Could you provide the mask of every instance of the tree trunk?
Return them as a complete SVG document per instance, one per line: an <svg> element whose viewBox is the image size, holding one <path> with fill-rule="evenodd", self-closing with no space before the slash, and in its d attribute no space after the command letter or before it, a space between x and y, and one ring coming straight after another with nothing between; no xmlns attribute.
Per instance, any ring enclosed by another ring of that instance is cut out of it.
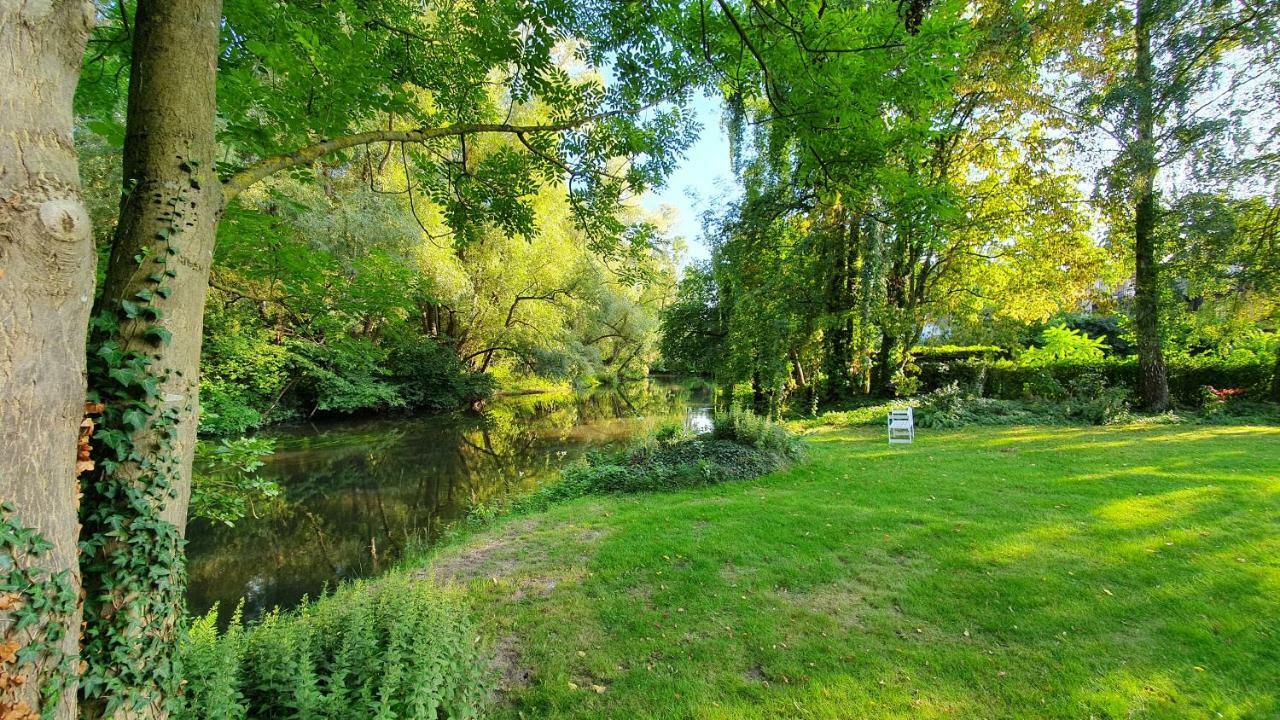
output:
<svg viewBox="0 0 1280 720"><path fill-rule="evenodd" d="M854 351L854 320L852 315L857 293L857 279L856 275L860 245L860 219L842 214L842 222L833 234L835 241L830 258L831 270L827 291L826 306L827 313L835 317L835 322L824 331L824 362L826 373L824 391L825 401L831 403L850 399L854 394L856 383L853 373Z"/></svg>
<svg viewBox="0 0 1280 720"><path fill-rule="evenodd" d="M104 287L96 312L96 367L91 386L107 404L103 430L115 432L116 438L97 447L104 470L86 490L86 586L89 590L85 654L88 662L82 708L88 716L165 717L164 701L178 686L181 671L172 663L184 605L185 574L180 539L185 527L198 418L198 377L204 303L223 196L215 172L215 87L221 15L219 0L140 0L136 9L124 160L125 193Z"/></svg>
<svg viewBox="0 0 1280 720"><path fill-rule="evenodd" d="M69 594L34 627L22 632L13 632L14 597L0 598L0 645L12 641L28 650L41 650L31 664L0 663L0 717L26 717L22 708L56 718L75 718L75 656L78 651L80 609L75 599L79 591L76 464L78 431L85 409L85 332L94 285L94 260L89 218L82 200L77 158L72 138L72 99L78 80L84 48L94 19L94 5L78 0L26 3L0 0L0 157L0 500L12 506L12 514L1 512L0 523L33 529L52 546L34 554L6 542L0 543L0 554L27 568L37 567L62 577ZM62 683L55 707L41 707L41 690L49 680ZM62 640L46 644L42 638L51 631ZM51 576L37 572L40 585Z"/></svg>
<svg viewBox="0 0 1280 720"><path fill-rule="evenodd" d="M1159 317L1160 278L1156 244L1157 201L1155 195L1155 181L1157 170L1154 133L1153 66L1150 31L1151 0L1139 0L1135 21L1136 50L1135 87L1137 106L1137 139L1132 149L1135 161L1135 321L1139 361L1139 387L1141 406L1148 411L1162 411L1168 407L1169 397L1165 363L1162 353Z"/></svg>
<svg viewBox="0 0 1280 720"><path fill-rule="evenodd" d="M893 359L898 341L896 337L886 329L882 334L880 345L877 351L872 368L871 378L872 391L876 396L888 398L895 395L893 381L895 363Z"/></svg>
<svg viewBox="0 0 1280 720"><path fill-rule="evenodd" d="M1273 401L1280 403L1280 345L1278 345L1276 351L1276 362L1273 371L1273 375L1271 387L1271 395Z"/></svg>

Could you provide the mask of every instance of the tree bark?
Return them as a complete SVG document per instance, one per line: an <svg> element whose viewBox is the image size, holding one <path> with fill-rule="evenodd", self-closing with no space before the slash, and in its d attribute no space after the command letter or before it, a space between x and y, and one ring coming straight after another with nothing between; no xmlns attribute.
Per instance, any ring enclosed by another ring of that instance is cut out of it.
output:
<svg viewBox="0 0 1280 720"><path fill-rule="evenodd" d="M94 5L85 1L25 2L0 0L0 195L0 500L13 506L12 522L35 530L53 546L36 557L16 557L19 565L33 564L55 573L65 573L74 591L79 589L76 467L78 431L85 409L85 331L94 285L94 261L90 220L82 200L77 157L73 144L73 95L78 81L84 48L94 20ZM21 716L19 705L58 718L75 718L76 677L68 676L56 708L41 708L39 678L60 671L52 654L44 653L32 665L0 664L0 676L25 676L26 684L0 691L0 717ZM60 651L74 656L78 651L80 608L49 620L66 628ZM0 609L0 644L12 639L22 645L32 642L33 632L12 633L13 617Z"/></svg>
<svg viewBox="0 0 1280 720"><path fill-rule="evenodd" d="M98 334L95 340L147 360L159 390L143 401L147 421L140 427L108 409L103 421L127 436L133 455L99 477L86 492L86 544L94 553L85 564L89 606L85 650L89 665L82 708L87 716L163 717L165 697L177 687L178 673L171 664L179 630L185 580L180 541L185 525L198 420L198 382L203 313L217 226L223 203L220 183L215 174L215 86L221 16L220 0L140 0L136 8L123 172L125 190L107 274L94 316L114 316L119 326ZM112 517L136 534L130 543L117 541ZM130 566L121 561L125 552L150 552L147 560ZM95 389L113 387L109 368L91 380ZM167 571L162 585L143 569L148 565ZM144 496L142 504L120 501L127 490ZM145 598L144 610L125 601L128 596ZM147 649L130 655L131 646Z"/></svg>
<svg viewBox="0 0 1280 720"><path fill-rule="evenodd" d="M1276 362L1273 371L1273 375L1271 387L1271 395L1273 401L1280 403L1280 345L1278 345L1276 351Z"/></svg>
<svg viewBox="0 0 1280 720"><path fill-rule="evenodd" d="M827 313L837 319L833 324L824 330L824 360L826 380L823 390L824 400L829 403L851 399L855 392L856 382L853 374L854 354L854 323L853 314L857 293L858 254L860 249L860 218L841 213L841 222L832 234L833 244L829 260L831 275L828 280L826 307Z"/></svg>
<svg viewBox="0 0 1280 720"><path fill-rule="evenodd" d="M1157 167L1154 129L1153 66L1150 23L1151 0L1139 0L1135 20L1136 57L1135 70L1135 88L1137 107L1137 138L1132 149L1135 162L1135 323L1139 361L1139 392L1142 407L1149 411L1162 411L1169 406L1169 394L1159 318L1160 271L1156 245L1157 200L1155 194Z"/></svg>

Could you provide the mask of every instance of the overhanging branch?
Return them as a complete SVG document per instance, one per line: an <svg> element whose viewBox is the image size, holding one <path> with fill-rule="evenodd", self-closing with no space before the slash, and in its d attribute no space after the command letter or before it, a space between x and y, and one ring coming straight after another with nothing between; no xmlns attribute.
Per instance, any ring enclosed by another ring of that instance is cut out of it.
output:
<svg viewBox="0 0 1280 720"><path fill-rule="evenodd" d="M337 137L307 146L291 152L265 158L234 174L223 185L223 201L225 206L253 184L282 170L312 163L327 154L371 143L385 142L424 143L434 139L480 133L506 133L518 135L571 130L611 116L615 112L605 112L561 122L536 125L520 125L504 123L462 123L436 128L424 128L409 130L379 130Z"/></svg>

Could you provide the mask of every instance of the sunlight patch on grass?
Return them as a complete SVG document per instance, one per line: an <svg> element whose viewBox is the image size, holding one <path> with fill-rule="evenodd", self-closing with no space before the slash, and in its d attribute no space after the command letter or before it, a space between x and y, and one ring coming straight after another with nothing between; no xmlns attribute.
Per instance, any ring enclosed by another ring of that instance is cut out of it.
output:
<svg viewBox="0 0 1280 720"><path fill-rule="evenodd" d="M1144 495L1116 500L1100 506L1095 512L1098 517L1115 527L1128 528L1147 527L1186 518L1215 498L1222 495L1221 489L1211 486L1205 486L1171 491L1149 496Z"/></svg>

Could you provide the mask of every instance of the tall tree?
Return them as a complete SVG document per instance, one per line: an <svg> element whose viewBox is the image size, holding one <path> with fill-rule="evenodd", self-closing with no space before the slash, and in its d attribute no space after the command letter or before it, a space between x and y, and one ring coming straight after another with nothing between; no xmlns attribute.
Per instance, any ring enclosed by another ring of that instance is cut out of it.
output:
<svg viewBox="0 0 1280 720"><path fill-rule="evenodd" d="M80 71L83 51L94 21L94 5L78 0L44 2L0 1L0 126L0 497L7 506L0 511L0 626L0 717L74 717L75 663L79 625L77 551L77 437L84 411L85 332L94 280L90 220L82 200L77 157L72 140L72 97ZM49 597L49 582L60 586L69 597Z"/></svg>
<svg viewBox="0 0 1280 720"><path fill-rule="evenodd" d="M1114 239L1130 238L1133 253L1134 325L1139 354L1141 403L1148 410L1160 410L1168 406L1169 396L1162 344L1161 310L1163 253L1157 232L1163 208L1176 198L1171 179L1176 176L1182 189L1218 188L1237 175L1235 171L1251 150L1250 125L1275 127L1264 97L1274 102L1275 94L1254 90L1280 67L1274 45L1280 6L1272 0L1133 0L1111 0L1062 4L1060 10L1066 59L1061 74L1075 83L1077 120L1100 133L1100 145L1115 151L1100 177L1099 192L1112 207L1111 231ZM1223 103L1238 102L1229 110Z"/></svg>
<svg viewBox="0 0 1280 720"><path fill-rule="evenodd" d="M438 157L428 191L443 201L451 228L466 238L489 223L517 232L531 222L522 198L540 184L565 184L578 221L596 236L617 236L622 230L611 212L620 198L662 177L685 138L680 112L643 111L680 90L642 73L622 73L637 80L606 90L594 77L574 78L556 62L565 38L598 30L587 9L556 2L533 4L503 0L431 4L402 0L301 4L243 0L228 2L225 17L217 0L139 0L134 20L121 216L95 317L92 388L108 405L97 451L101 469L86 490L85 541L88 596L84 706L92 716L161 715L181 678L172 661L183 588L181 539L189 493L198 408L197 390L202 314L219 219L230 202L259 181L283 170L301 174L317 160L374 144L420 147ZM603 63L607 52L624 68L670 67L662 48L605 33L579 53L589 63ZM495 154L479 167L467 162L469 138L494 132L516 137L523 148ZM517 105L545 102L552 121L522 126L505 120ZM234 161L224 168L216 165L215 117L221 109ZM507 108L491 103L489 85L505 74ZM223 101L216 102L220 63L224 66ZM611 171L616 158L630 159L621 176Z"/></svg>

